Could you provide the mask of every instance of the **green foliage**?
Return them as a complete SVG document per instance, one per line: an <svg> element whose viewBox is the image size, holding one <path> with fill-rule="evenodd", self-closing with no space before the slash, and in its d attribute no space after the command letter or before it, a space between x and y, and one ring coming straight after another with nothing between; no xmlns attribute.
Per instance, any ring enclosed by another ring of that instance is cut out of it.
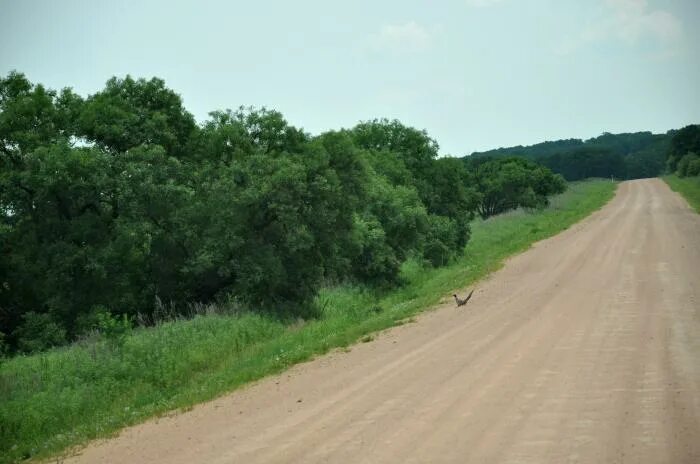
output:
<svg viewBox="0 0 700 464"><path fill-rule="evenodd" d="M106 337L86 340L67 348L4 360L0 365L0 461L4 463L62 448L87 438L100 436L117 426L135 422L158 412L185 405L205 396L253 378L256 370L250 370L250 361L245 357L255 352L255 345L281 335L285 328L273 318L252 315L228 316L217 314L216 308L211 315L190 320L163 323L149 330L139 329L129 330L121 317L108 319L103 325Z"/></svg>
<svg viewBox="0 0 700 464"><path fill-rule="evenodd" d="M458 256L458 249L461 255L460 243L465 241L461 235L464 232L456 222L458 222L445 216L429 215L429 231L426 237L423 247L423 257L433 266L437 267L446 265Z"/></svg>
<svg viewBox="0 0 700 464"><path fill-rule="evenodd" d="M469 222L476 206L476 195L464 165L455 159L436 159L438 146L425 132L386 119L362 123L354 128L312 137L287 122L279 112L252 108L211 112L211 118L199 127L183 107L181 99L159 79L110 78L104 89L83 100L64 89L60 94L30 83L22 74L13 73L1 81L0 124L3 169L0 173L0 247L7 258L0 265L0 322L9 334L9 345L18 349L22 315L29 311L50 316L70 340L93 329L103 313L152 320L155 300L167 301L175 313L185 313L189 303L231 299L249 309L287 316L317 317L311 303L323 282L361 282L378 288L401 284L400 267L410 257L423 255L435 265L444 265L460 254L469 237Z"/></svg>
<svg viewBox="0 0 700 464"><path fill-rule="evenodd" d="M6 335L2 332L0 332L0 360L1 360L9 354L10 348L10 347L6 340L7 339Z"/></svg>
<svg viewBox="0 0 700 464"><path fill-rule="evenodd" d="M363 216L355 214L352 232L352 239L349 250L352 261L352 275L362 282L382 286L387 286L397 283L401 263L387 241L385 232L377 218L369 214Z"/></svg>
<svg viewBox="0 0 700 464"><path fill-rule="evenodd" d="M566 179L571 181L589 178L602 178L611 177L620 179L625 177L625 159L621 154L612 152L608 150L594 147L585 147L566 154L557 154L539 159L542 163L553 171L560 174Z"/></svg>
<svg viewBox="0 0 700 464"><path fill-rule="evenodd" d="M78 118L80 133L100 146L119 153L144 144L161 146L172 156L186 156L188 143L196 129L194 118L183 108L181 98L174 92L166 87L163 80L157 78L135 80L128 75L125 79L112 78L106 82L105 89L89 97L80 112Z"/></svg>
<svg viewBox="0 0 700 464"><path fill-rule="evenodd" d="M475 173L480 202L478 206L478 212L483 219L518 207L535 208L546 206L550 195L563 192L567 186L562 177L554 174L548 169L522 158L499 158L482 162L476 167Z"/></svg>
<svg viewBox="0 0 700 464"><path fill-rule="evenodd" d="M690 161L689 160L687 171L687 175L690 176L696 176L700 175L700 157L696 156L696 157Z"/></svg>
<svg viewBox="0 0 700 464"><path fill-rule="evenodd" d="M670 172L676 172L679 164L683 157L690 153L700 153L700 125L699 124L689 125L675 132L670 142L670 146L668 150L667 167Z"/></svg>
<svg viewBox="0 0 700 464"><path fill-rule="evenodd" d="M103 310L98 310L96 313L96 326L99 331L105 338L110 346L114 349L119 348L123 346L127 336L132 332L132 323L126 314L122 314L121 318L115 318L110 312Z"/></svg>
<svg viewBox="0 0 700 464"><path fill-rule="evenodd" d="M401 277L406 282L403 287L379 294L361 286L345 285L322 289L316 300L323 309L316 320L284 326L277 318L264 315L231 313L227 308L207 307L201 311L209 315L162 323L152 328L136 328L126 335L120 347L112 349L100 339L84 341L66 348L4 360L0 367L0 462L14 462L22 458L46 456L93 438L107 436L122 427L170 410L187 407L325 352L334 347L346 346L393 325L437 303L444 295L471 283L498 268L507 256L527 248L533 242L559 232L601 206L612 196L615 186L609 182L593 181L573 184L567 192L554 198L551 207L534 213L518 212L474 223L472 239L459 260L438 269L424 268L418 260L408 260L401 265Z"/></svg>
<svg viewBox="0 0 700 464"><path fill-rule="evenodd" d="M402 286L401 267L410 259L424 260L434 266L446 266L460 257L471 236L470 223L478 208L484 217L518 207L534 208L546 205L548 196L562 190L561 179L535 164L509 160L470 166L455 158L438 158L438 144L426 132L385 119L363 122L350 129L313 136L287 122L279 111L249 108L212 112L209 119L199 126L184 108L180 96L158 79L111 78L101 90L83 99L67 89L58 92L33 84L17 72L0 79L0 272L0 323L11 351L38 349L77 339L109 320L156 321L157 301L165 301L174 315L187 315L192 303L234 302L242 310L272 314L282 319L319 317L319 307L313 303L324 283L360 283L376 289ZM24 316L30 312L47 330L31 329ZM39 339L30 347L32 333Z"/></svg>
<svg viewBox="0 0 700 464"><path fill-rule="evenodd" d="M573 181L594 177L628 179L655 177L663 171L665 161L673 131L663 134L653 134L649 132L626 133L618 134L605 133L597 137L586 140L574 139L549 141L525 147L521 146L497 149L473 154L474 157L496 157L519 156L539 162L556 173L563 175L566 180Z"/></svg>
<svg viewBox="0 0 700 464"><path fill-rule="evenodd" d="M208 287L210 293L226 288L253 304L273 304L286 301L303 302L313 296L322 267L317 251L313 223L313 215L322 213L314 203L318 198L313 197L307 182L308 170L304 162L287 157L270 158L260 153L243 160L217 181L210 193L217 204L223 204L225 209L219 212L205 203L205 208L197 213L194 220L207 225L202 230L203 235L211 231L206 214L218 214L213 231L228 235L228 241L223 245L218 243L221 234L209 235L197 250L193 267L188 266L187 270L199 270L208 258L227 260L217 264L216 275L199 284ZM213 257L221 251L220 259ZM210 272L204 269L205 277ZM242 180L235 182L236 176Z"/></svg>
<svg viewBox="0 0 700 464"><path fill-rule="evenodd" d="M676 175L668 175L663 177L664 181L671 187L671 189L681 194L688 202L693 209L699 213L700 213L700 176L681 178Z"/></svg>
<svg viewBox="0 0 700 464"><path fill-rule="evenodd" d="M24 75L16 72L12 72L5 78L0 78L0 167L7 168L9 163L20 164L23 154L47 143L73 135L73 123L77 109L81 102L80 98L73 94L69 89L65 89L59 94L40 85L34 85L28 81Z"/></svg>
<svg viewBox="0 0 700 464"><path fill-rule="evenodd" d="M32 311L22 314L22 323L14 332L17 342L18 348L25 353L33 353L45 350L65 343L66 337L65 330L56 323L49 314L41 314Z"/></svg>
<svg viewBox="0 0 700 464"><path fill-rule="evenodd" d="M666 145L668 145L668 136L663 142L637 152L632 155L625 157L626 174L625 178L631 179L646 178L650 178L655 177L663 173L666 167Z"/></svg>
<svg viewBox="0 0 700 464"><path fill-rule="evenodd" d="M109 181L102 155L87 149L73 149L63 141L37 148L23 156L21 168L9 169L0 174L0 187L3 193L0 203L0 210L6 212L3 221L7 227L0 236L0 243L7 252L5 256L7 267L4 271L4 287L0 295L0 306L7 309L0 317L5 327L12 329L18 325L21 314L29 308L44 308L58 317L57 322L71 321L74 305L89 304L90 295L103 290L107 283L100 279L99 272L94 266L105 239L105 224L110 215L102 207L101 188Z"/></svg>
<svg viewBox="0 0 700 464"><path fill-rule="evenodd" d="M689 177L696 176L700 174L700 156L694 153L689 152L680 159L677 164L677 168L676 172L679 177Z"/></svg>
<svg viewBox="0 0 700 464"><path fill-rule="evenodd" d="M476 209L479 197L474 186L475 182L473 173L469 172L464 162L456 158L445 157L436 160L430 167L427 175L428 181L424 201L427 209L430 213L451 218L467 221L471 220Z"/></svg>
<svg viewBox="0 0 700 464"><path fill-rule="evenodd" d="M361 123L349 132L358 145L367 151L367 158L374 170L391 184L405 187L391 193L388 187L384 187L380 196L375 195L373 202L387 203L380 198L394 198L398 192L404 197L403 206L391 208L387 211L414 210L414 215L399 215L404 219L412 216L411 220L404 222L389 218L389 222L382 218L387 218L386 208L374 212L388 231L388 238L400 262L412 251L418 252L435 265L444 265L461 254L469 238L469 222L474 216L478 200L472 175L460 160L448 157L436 159L439 145L424 132L402 125L399 121L382 119ZM401 235L407 243L400 244L391 239L391 231L398 223L403 225ZM414 190L418 198L406 202L406 195ZM422 204L427 215L413 207L418 201ZM385 280L396 281L396 277L387 275Z"/></svg>
<svg viewBox="0 0 700 464"><path fill-rule="evenodd" d="M286 123L279 113L267 110L214 113L214 119L206 124L201 136L206 150L221 150L200 153L199 157L213 160L204 162L200 175L202 183L194 200L196 208L188 209L186 223L196 228L188 244L194 255L184 268L187 276L201 292L196 297L205 301L223 292L233 294L246 303L262 307L302 306L314 296L324 274L343 275L349 266L340 252L350 240L352 225L351 212L358 208L365 195L366 174L364 165L346 136L328 134L314 140Z"/></svg>
<svg viewBox="0 0 700 464"><path fill-rule="evenodd" d="M363 149L378 152L392 152L397 154L410 172L419 179L426 170L430 168L432 160L437 157L439 147L436 141L429 137L427 133L404 125L396 120L376 119L371 121L360 123L352 129L351 133L356 144Z"/></svg>

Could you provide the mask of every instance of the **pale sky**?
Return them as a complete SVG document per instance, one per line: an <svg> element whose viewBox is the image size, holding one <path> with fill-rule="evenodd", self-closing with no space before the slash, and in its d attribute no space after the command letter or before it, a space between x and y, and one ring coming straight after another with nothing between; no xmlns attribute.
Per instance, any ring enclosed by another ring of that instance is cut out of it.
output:
<svg viewBox="0 0 700 464"><path fill-rule="evenodd" d="M700 0L398 0L196 1L154 0L124 1L58 1L0 0L0 75L16 70L51 88L71 87L83 96L99 91L110 76L160 77L183 98L186 107L201 122L213 110L252 105L281 111L290 123L314 134L378 117L397 118L406 124L426 130L440 143L442 155L461 156L479 150L565 138L590 138L603 132L650 131L661 132L700 121Z"/></svg>

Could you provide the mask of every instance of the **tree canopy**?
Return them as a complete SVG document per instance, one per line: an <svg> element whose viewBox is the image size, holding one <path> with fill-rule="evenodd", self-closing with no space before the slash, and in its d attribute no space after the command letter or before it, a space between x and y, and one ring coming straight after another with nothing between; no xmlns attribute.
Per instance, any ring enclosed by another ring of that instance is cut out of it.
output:
<svg viewBox="0 0 700 464"><path fill-rule="evenodd" d="M563 192L567 186L561 175L554 174L548 169L528 160L520 157L488 159L479 163L474 171L478 194L478 212L483 219L518 207L531 208L537 208L546 206L550 195Z"/></svg>
<svg viewBox="0 0 700 464"><path fill-rule="evenodd" d="M151 320L158 305L167 304L177 313L187 314L188 304L223 300L250 310L313 318L313 299L321 285L336 282L355 282L377 288L399 285L401 264L411 257L429 266L444 266L461 253L470 236L469 224L478 210L484 216L486 201L499 204L488 208L489 215L517 207L534 207L545 204L547 196L562 190L564 184L546 168L525 160L498 160L476 167L455 158L438 158L438 144L427 133L393 120L379 119L362 122L352 128L312 135L290 124L278 111L250 108L215 111L200 125L184 107L180 96L159 79L111 78L102 90L84 98L65 88L58 92L30 82L24 75L14 72L0 80L0 290L0 340L15 351L36 351L67 342L115 318Z"/></svg>
<svg viewBox="0 0 700 464"><path fill-rule="evenodd" d="M689 125L675 132L670 142L670 148L668 152L667 164L668 168L671 172L675 172L682 177L700 175L700 125Z"/></svg>

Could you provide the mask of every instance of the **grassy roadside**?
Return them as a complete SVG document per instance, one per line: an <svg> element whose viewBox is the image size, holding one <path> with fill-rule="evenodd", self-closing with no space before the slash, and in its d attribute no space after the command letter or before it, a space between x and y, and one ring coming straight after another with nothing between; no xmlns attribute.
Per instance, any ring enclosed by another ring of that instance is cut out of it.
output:
<svg viewBox="0 0 700 464"><path fill-rule="evenodd" d="M447 267L427 270L414 261L407 262L401 270L408 284L397 290L379 296L359 287L348 286L323 290L318 298L324 312L318 320L290 325L259 315L214 314L198 316L191 320L166 322L154 328L136 330L124 339L110 342L102 339L92 340L37 355L17 357L0 363L0 462L10 462L29 457L45 457L93 438L106 436L124 426L142 421L148 417L210 399L248 382L285 369L291 365L332 349L349 345L374 332L397 324L403 319L430 307L452 290L463 287L499 268L506 257L528 248L532 243L560 232L602 206L613 196L616 184L597 180L571 184L567 192L553 199L549 208L531 213L518 211L485 221L475 221L472 226L472 237L461 260Z"/></svg>
<svg viewBox="0 0 700 464"><path fill-rule="evenodd" d="M669 185L671 189L681 194L686 199L693 209L700 213L700 177L689 177L681 178L676 175L668 175L663 177L663 180Z"/></svg>

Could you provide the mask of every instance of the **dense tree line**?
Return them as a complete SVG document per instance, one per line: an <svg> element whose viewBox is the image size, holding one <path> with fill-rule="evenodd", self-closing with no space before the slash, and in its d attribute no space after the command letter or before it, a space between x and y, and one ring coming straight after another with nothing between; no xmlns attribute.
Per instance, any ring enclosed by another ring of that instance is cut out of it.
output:
<svg viewBox="0 0 700 464"><path fill-rule="evenodd" d="M670 148L668 154L667 165L670 172L674 172L681 177L694 176L700 175L700 125L689 125L677 131L672 138L670 144Z"/></svg>
<svg viewBox="0 0 700 464"><path fill-rule="evenodd" d="M84 98L67 89L58 92L28 81L23 74L12 72L0 81L0 348L34 352L69 341L96 327L113 327L115 322L153 313L158 300L184 312L188 303L226 300L254 310L313 317L312 300L322 283L351 281L376 287L400 285L400 263L413 256L432 266L442 266L461 253L470 236L469 223L477 211L484 217L511 208L544 205L547 195L563 190L563 181L538 165L515 160L472 168L457 158L438 158L438 144L424 132L387 119L368 121L351 128L313 136L289 124L279 112L264 110L215 111L200 125L183 106L181 98L159 79L112 78L101 91ZM502 195L497 207L482 207Z"/></svg>
<svg viewBox="0 0 700 464"><path fill-rule="evenodd" d="M498 157L517 156L536 161L549 168L554 172L563 175L566 180L573 181L593 177L614 177L620 179L631 179L653 177L660 175L666 167L666 158L670 148L670 142L675 130L664 134L654 134L646 132L615 134L605 133L600 136L586 140L572 139L545 142L529 146L519 146L474 153L473 157Z"/></svg>

